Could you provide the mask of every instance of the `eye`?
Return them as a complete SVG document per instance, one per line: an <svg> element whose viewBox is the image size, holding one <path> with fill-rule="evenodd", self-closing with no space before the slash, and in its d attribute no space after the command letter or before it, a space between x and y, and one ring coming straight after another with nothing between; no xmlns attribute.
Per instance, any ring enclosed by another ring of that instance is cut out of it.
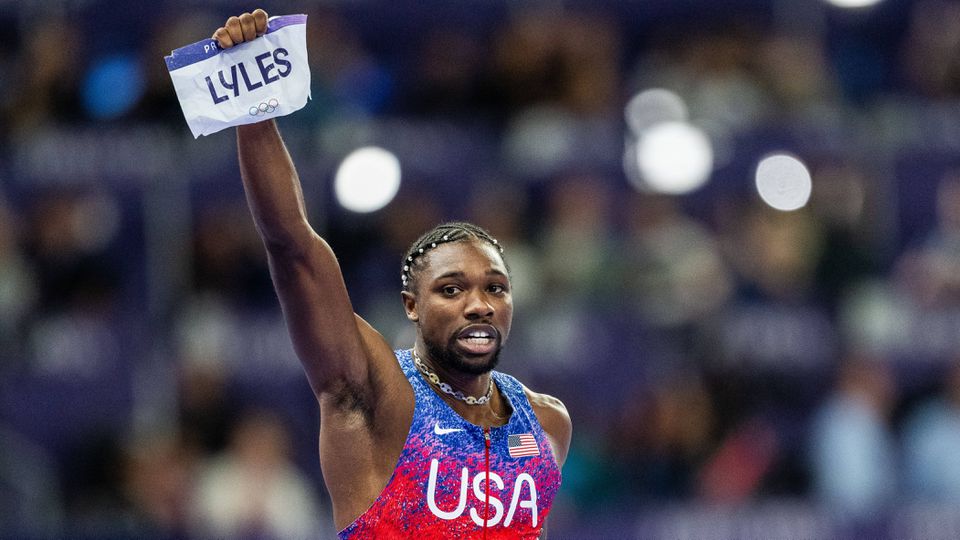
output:
<svg viewBox="0 0 960 540"><path fill-rule="evenodd" d="M488 289L491 293L496 294L501 294L505 293L507 289L504 285L500 284L491 284Z"/></svg>
<svg viewBox="0 0 960 540"><path fill-rule="evenodd" d="M453 285L446 285L441 288L441 292L446 296L453 296L457 294L461 290L459 286Z"/></svg>

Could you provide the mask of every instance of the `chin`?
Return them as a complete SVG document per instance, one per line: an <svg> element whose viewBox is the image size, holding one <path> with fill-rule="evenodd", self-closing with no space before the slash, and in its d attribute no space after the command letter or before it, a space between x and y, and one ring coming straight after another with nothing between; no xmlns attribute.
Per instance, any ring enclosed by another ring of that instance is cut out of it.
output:
<svg viewBox="0 0 960 540"><path fill-rule="evenodd" d="M474 375L481 375L492 371L499 364L499 358L502 347L498 345L490 354L482 356L467 356L457 350L454 343L450 343L444 348L425 340L425 344L430 357L440 364L450 369Z"/></svg>

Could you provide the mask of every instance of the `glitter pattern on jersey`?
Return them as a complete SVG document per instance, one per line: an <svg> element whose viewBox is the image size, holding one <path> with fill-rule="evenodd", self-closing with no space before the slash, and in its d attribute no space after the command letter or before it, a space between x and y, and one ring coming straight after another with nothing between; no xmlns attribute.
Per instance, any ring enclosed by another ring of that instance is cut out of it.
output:
<svg viewBox="0 0 960 540"><path fill-rule="evenodd" d="M339 538L352 540L416 538L420 540L457 538L518 539L534 539L538 537L561 482L561 474L550 445L519 382L511 376L494 371L493 378L501 393L514 409L507 425L490 428L489 463L487 459L484 428L467 422L437 395L415 368L410 350L396 351L397 358L415 393L416 402L411 428L393 474L382 492L369 509L339 534ZM509 444L512 436L521 436L525 442L531 435L539 452L527 451L524 456L512 457Z"/></svg>

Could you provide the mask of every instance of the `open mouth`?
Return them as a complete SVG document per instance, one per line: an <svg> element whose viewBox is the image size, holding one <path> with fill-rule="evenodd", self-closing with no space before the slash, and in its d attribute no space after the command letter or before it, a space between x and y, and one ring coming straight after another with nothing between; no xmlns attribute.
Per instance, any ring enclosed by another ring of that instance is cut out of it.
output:
<svg viewBox="0 0 960 540"><path fill-rule="evenodd" d="M490 353L496 349L499 339L499 333L492 325L478 324L466 327L458 334L456 340L460 347L470 354L481 355Z"/></svg>

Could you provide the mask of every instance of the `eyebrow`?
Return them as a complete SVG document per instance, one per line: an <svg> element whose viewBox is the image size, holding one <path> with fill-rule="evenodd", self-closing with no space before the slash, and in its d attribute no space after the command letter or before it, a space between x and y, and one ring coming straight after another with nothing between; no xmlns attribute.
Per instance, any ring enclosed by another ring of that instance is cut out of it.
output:
<svg viewBox="0 0 960 540"><path fill-rule="evenodd" d="M434 281L437 281L448 278L463 278L466 274L462 271L452 271L440 275L435 278ZM486 272L487 276L493 276L508 277L505 273L499 270L495 269L491 269Z"/></svg>

